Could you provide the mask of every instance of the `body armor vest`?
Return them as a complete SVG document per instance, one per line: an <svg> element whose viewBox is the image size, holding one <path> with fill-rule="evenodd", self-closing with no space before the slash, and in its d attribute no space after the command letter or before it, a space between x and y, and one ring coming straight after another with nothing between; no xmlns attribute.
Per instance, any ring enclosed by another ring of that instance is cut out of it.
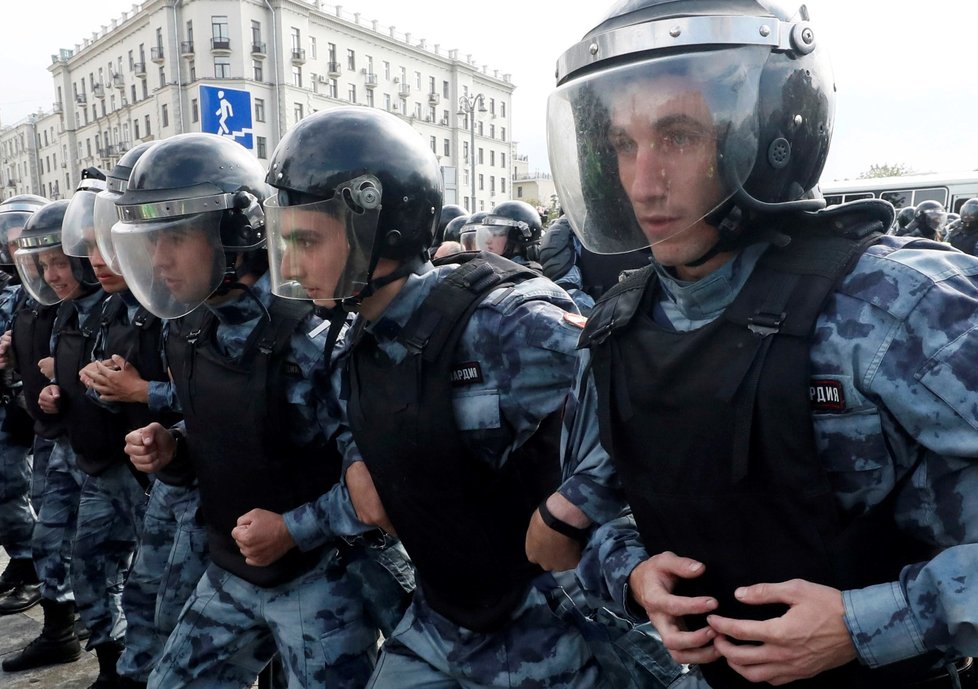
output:
<svg viewBox="0 0 978 689"><path fill-rule="evenodd" d="M739 295L718 319L692 332L674 332L651 320L658 287L652 268L640 271L612 290L593 312L581 340L591 348L602 444L611 455L648 553L672 551L705 563L704 575L676 585L677 595L716 597L718 614L741 619L767 619L784 613L783 606L749 606L738 603L732 593L740 586L799 578L846 590L897 579L902 566L931 556L928 548L899 533L892 517L892 499L860 517L845 519L841 513L816 450L809 397L810 340L816 320L833 289L878 235L880 226L864 224L849 236L808 227L783 248L771 247L760 260ZM840 688L899 686L893 679L921 676L936 660L927 656L873 672L854 662L792 686ZM753 686L720 661L700 667L714 689ZM704 625L703 619L687 618L690 630Z"/></svg>
<svg viewBox="0 0 978 689"><path fill-rule="evenodd" d="M22 391L24 403L29 414L34 420L34 433L42 438L53 439L65 432L65 422L63 413L47 414L39 408L38 399L40 392L51 382L40 371L37 365L38 361L51 355L50 342L59 305L44 306L31 299L26 298L26 290L15 313L12 329L12 345L17 370L22 382Z"/></svg>
<svg viewBox="0 0 978 689"><path fill-rule="evenodd" d="M505 259L489 254L468 254L468 261L435 287L396 337L410 352L402 362L396 364L379 349L373 336L361 330L350 360L349 418L352 432L385 507L415 565L423 595L433 609L456 624L479 631L490 631L504 624L541 570L525 558L525 535L531 512L558 484L559 413L547 418L534 436L510 457L501 471L492 469L470 449L454 425L452 381L457 345L474 310L491 292L538 275Z"/></svg>
<svg viewBox="0 0 978 689"><path fill-rule="evenodd" d="M252 332L239 359L231 360L221 352L215 340L217 320L209 309L201 308L178 322L173 320L165 349L187 428L187 445L200 490L203 522L207 528L210 558L222 568L258 586L271 587L292 580L316 564L321 557L321 547L305 553L295 548L274 563L263 567L248 565L230 534L240 516L257 507L281 514L313 500L329 490L339 479L340 459L331 438L303 447L293 444L286 394L286 377L302 375L287 363L291 338L300 322L312 311L309 304L275 297L269 309L270 319L263 319Z"/></svg>

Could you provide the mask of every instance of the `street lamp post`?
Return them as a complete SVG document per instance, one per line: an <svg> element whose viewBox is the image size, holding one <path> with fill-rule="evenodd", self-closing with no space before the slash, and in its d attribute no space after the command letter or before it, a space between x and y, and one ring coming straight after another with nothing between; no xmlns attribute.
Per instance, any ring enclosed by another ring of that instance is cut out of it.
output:
<svg viewBox="0 0 978 689"><path fill-rule="evenodd" d="M483 113L487 112L484 102L484 97L482 93L478 93L471 96L462 95L459 99L459 106L458 115L464 115L468 117L468 121L470 133L470 148L469 152L470 160L470 171L471 201L472 207L470 213L476 212L476 204L475 197L476 193L475 172L475 113L479 112Z"/></svg>

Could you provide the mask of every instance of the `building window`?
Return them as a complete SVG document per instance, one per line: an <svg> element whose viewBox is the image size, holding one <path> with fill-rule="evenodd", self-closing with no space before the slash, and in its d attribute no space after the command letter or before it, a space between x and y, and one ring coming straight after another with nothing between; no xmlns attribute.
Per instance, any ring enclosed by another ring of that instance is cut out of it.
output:
<svg viewBox="0 0 978 689"><path fill-rule="evenodd" d="M483 126L483 122L480 121L476 124L478 124L478 134L480 137L484 135Z"/></svg>
<svg viewBox="0 0 978 689"><path fill-rule="evenodd" d="M366 102L367 106L371 107L375 107L374 95L374 91L371 89L366 89Z"/></svg>
<svg viewBox="0 0 978 689"><path fill-rule="evenodd" d="M253 60L253 66L254 80L258 82L263 81L263 64L261 60Z"/></svg>
<svg viewBox="0 0 978 689"><path fill-rule="evenodd" d="M162 104L161 109L161 118L163 127L169 127L168 108L168 104Z"/></svg>
<svg viewBox="0 0 978 689"><path fill-rule="evenodd" d="M489 177L490 183L490 192L494 194L495 192L495 177L491 176Z"/></svg>
<svg viewBox="0 0 978 689"><path fill-rule="evenodd" d="M500 102L501 114L502 117L506 117L506 105L505 101Z"/></svg>
<svg viewBox="0 0 978 689"><path fill-rule="evenodd" d="M227 16L212 16L212 41L213 47L227 47L229 40L228 20Z"/></svg>
<svg viewBox="0 0 978 689"><path fill-rule="evenodd" d="M293 55L297 55L301 49L301 38L299 29L295 27L291 27L290 31L291 41L291 50Z"/></svg>
<svg viewBox="0 0 978 689"><path fill-rule="evenodd" d="M196 81L196 74L195 61L190 59L188 63L189 73L189 81L191 82Z"/></svg>
<svg viewBox="0 0 978 689"><path fill-rule="evenodd" d="M450 139L446 138L443 141L443 155L450 158L451 150Z"/></svg>
<svg viewBox="0 0 978 689"><path fill-rule="evenodd" d="M520 185L517 189L517 196L518 198L522 198L523 194L523 187L521 186Z"/></svg>
<svg viewBox="0 0 978 689"><path fill-rule="evenodd" d="M256 122L265 122L265 104L264 99L256 98L254 101L254 117Z"/></svg>
<svg viewBox="0 0 978 689"><path fill-rule="evenodd" d="M356 86L353 84L348 84L348 94L347 98L350 103L356 103L357 99Z"/></svg>
<svg viewBox="0 0 978 689"><path fill-rule="evenodd" d="M294 103L294 117L296 122L300 121L303 117L304 112L302 103Z"/></svg>
<svg viewBox="0 0 978 689"><path fill-rule="evenodd" d="M506 129L505 127L501 127L500 139L503 141L506 141Z"/></svg>
<svg viewBox="0 0 978 689"><path fill-rule="evenodd" d="M436 94L436 82L435 77L431 76L433 77L429 77L429 93L432 94Z"/></svg>
<svg viewBox="0 0 978 689"><path fill-rule="evenodd" d="M328 97L335 99L338 99L338 80L332 77L329 81Z"/></svg>
<svg viewBox="0 0 978 689"><path fill-rule="evenodd" d="M261 136L257 136L256 139L257 157L260 159L267 159L267 142L266 137Z"/></svg>
<svg viewBox="0 0 978 689"><path fill-rule="evenodd" d="M133 71L134 67L134 62L133 51L129 49L128 53L128 57L129 71Z"/></svg>
<svg viewBox="0 0 978 689"><path fill-rule="evenodd" d="M336 62L337 50L335 43L328 43L328 60L331 64Z"/></svg>
<svg viewBox="0 0 978 689"><path fill-rule="evenodd" d="M139 120L133 120L133 131L135 139L141 139L140 133ZM90 140L85 140L88 145L88 155L91 156L91 151Z"/></svg>
<svg viewBox="0 0 978 689"><path fill-rule="evenodd" d="M495 165L495 152L494 150L490 150L490 165L493 166Z"/></svg>
<svg viewBox="0 0 978 689"><path fill-rule="evenodd" d="M162 88L166 85L165 74L165 70L163 66L159 66L159 87Z"/></svg>
<svg viewBox="0 0 978 689"><path fill-rule="evenodd" d="M230 61L225 58L218 58L214 60L214 74L215 78L230 78L231 75L230 70Z"/></svg>
<svg viewBox="0 0 978 689"><path fill-rule="evenodd" d="M480 164L480 165L484 163L484 149L480 146L477 151L477 163Z"/></svg>
<svg viewBox="0 0 978 689"><path fill-rule="evenodd" d="M478 188L480 191L484 190L484 175L479 173L478 178Z"/></svg>
<svg viewBox="0 0 978 689"><path fill-rule="evenodd" d="M198 122L199 118L199 108L198 99L191 99L191 112L192 122Z"/></svg>
<svg viewBox="0 0 978 689"><path fill-rule="evenodd" d="M444 80L442 84L442 96L447 99L449 96L449 81Z"/></svg>
<svg viewBox="0 0 978 689"><path fill-rule="evenodd" d="M146 115L144 118L145 127L146 131L146 137L152 136L150 115Z"/></svg>
<svg viewBox="0 0 978 689"><path fill-rule="evenodd" d="M501 177L500 179L501 193L505 194L506 192L506 179L505 177Z"/></svg>
<svg viewBox="0 0 978 689"><path fill-rule="evenodd" d="M293 65L292 70L292 80L293 86L302 88L302 71L301 66Z"/></svg>
<svg viewBox="0 0 978 689"><path fill-rule="evenodd" d="M384 75L385 79L389 81L391 78L390 61L384 61Z"/></svg>
<svg viewBox="0 0 978 689"><path fill-rule="evenodd" d="M259 21L252 20L251 23L252 45L253 50L260 47L262 41L261 24Z"/></svg>
<svg viewBox="0 0 978 689"><path fill-rule="evenodd" d="M500 166L504 168L506 167L506 156L505 152L501 152L500 155Z"/></svg>
<svg viewBox="0 0 978 689"><path fill-rule="evenodd" d="M495 138L495 125L490 123L489 128L489 137L493 139Z"/></svg>
<svg viewBox="0 0 978 689"><path fill-rule="evenodd" d="M137 95L135 83L130 85L131 100L133 104L135 104L137 100Z"/></svg>
<svg viewBox="0 0 978 689"><path fill-rule="evenodd" d="M317 56L317 43L315 37L309 37L310 44L310 48L311 58L316 60Z"/></svg>
<svg viewBox="0 0 978 689"><path fill-rule="evenodd" d="M437 137L435 136L430 136L430 146L433 153L437 155Z"/></svg>
<svg viewBox="0 0 978 689"><path fill-rule="evenodd" d="M348 70L352 71L356 71L356 62L355 51L352 49L347 49L347 66Z"/></svg>
<svg viewBox="0 0 978 689"><path fill-rule="evenodd" d="M415 70L415 82L417 90L420 92L422 88L422 77L421 72Z"/></svg>
<svg viewBox="0 0 978 689"><path fill-rule="evenodd" d="M385 110L390 111L391 109L391 98L390 94L385 93L384 96Z"/></svg>

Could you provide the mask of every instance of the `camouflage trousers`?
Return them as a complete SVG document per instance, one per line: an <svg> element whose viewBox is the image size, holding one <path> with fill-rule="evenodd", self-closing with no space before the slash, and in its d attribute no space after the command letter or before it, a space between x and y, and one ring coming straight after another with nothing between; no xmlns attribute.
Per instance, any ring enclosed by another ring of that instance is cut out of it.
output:
<svg viewBox="0 0 978 689"><path fill-rule="evenodd" d="M60 436L53 444L44 477L43 489L39 496L40 507L32 541L32 551L36 570L41 583L41 591L44 598L61 602L74 601L70 578L71 559L81 487L86 476L78 467L67 436Z"/></svg>
<svg viewBox="0 0 978 689"><path fill-rule="evenodd" d="M39 436L35 436L31 452L32 459L31 474L30 499L35 515L39 515L41 508L46 482L46 473L54 446L54 441Z"/></svg>
<svg viewBox="0 0 978 689"><path fill-rule="evenodd" d="M180 611L196 587L207 565L206 529L198 523L196 517L199 504L199 493L196 486L173 486L157 480L152 487L144 518L139 547L122 594L122 605L127 623L124 651L117 664L119 674L144 683L160 659L167 638L176 625Z"/></svg>
<svg viewBox="0 0 978 689"><path fill-rule="evenodd" d="M0 543L10 557L19 559L31 557L31 543L36 517L30 502L31 467L28 458L28 448L13 442L11 436L4 431L0 431ZM0 405L0 426L6 415L6 409Z"/></svg>
<svg viewBox="0 0 978 689"><path fill-rule="evenodd" d="M375 664L378 632L365 613L361 590L347 574L335 548L326 549L318 565L284 585L268 588L257 587L211 563L180 615L180 619L166 643L160 662L150 676L148 686L154 689L198 688L217 689L249 687L277 650L291 689L326 686L332 689L363 688Z"/></svg>
<svg viewBox="0 0 978 689"><path fill-rule="evenodd" d="M108 642L120 642L127 624L122 611L122 590L135 551L146 502L145 491L132 474L127 464L116 464L97 476L86 476L80 495L75 539L72 553L71 582L79 614L91 634L87 647L92 648Z"/></svg>
<svg viewBox="0 0 978 689"><path fill-rule="evenodd" d="M395 633L385 642L379 662L369 685L369 689L400 689L404 687L431 689L478 689L487 688L526 689L542 687L557 689L595 689L602 686L599 668L584 638L555 614L545 594L532 586L521 605L512 613L510 622L501 631L481 633L456 625L428 607L420 588Z"/></svg>

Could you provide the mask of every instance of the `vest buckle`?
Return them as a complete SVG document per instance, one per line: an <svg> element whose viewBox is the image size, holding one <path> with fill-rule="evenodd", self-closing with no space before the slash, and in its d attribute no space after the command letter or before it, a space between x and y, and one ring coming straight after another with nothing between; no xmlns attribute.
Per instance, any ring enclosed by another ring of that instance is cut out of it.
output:
<svg viewBox="0 0 978 689"><path fill-rule="evenodd" d="M753 334L761 337L765 337L776 334L780 331L786 316L784 312L779 315L758 312L747 318L747 327Z"/></svg>

